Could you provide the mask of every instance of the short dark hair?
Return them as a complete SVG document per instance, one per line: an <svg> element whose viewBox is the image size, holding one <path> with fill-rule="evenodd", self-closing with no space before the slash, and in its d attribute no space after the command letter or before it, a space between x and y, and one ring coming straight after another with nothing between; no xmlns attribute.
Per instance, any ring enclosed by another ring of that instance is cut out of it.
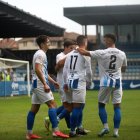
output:
<svg viewBox="0 0 140 140"><path fill-rule="evenodd" d="M39 47L41 47L41 43L45 43L48 39L49 37L45 35L40 35L36 38L36 42Z"/></svg>
<svg viewBox="0 0 140 140"><path fill-rule="evenodd" d="M65 49L66 46L67 47L69 47L71 45L76 45L76 42L73 40L68 39L64 40L64 45L63 43Z"/></svg>
<svg viewBox="0 0 140 140"><path fill-rule="evenodd" d="M79 35L76 40L77 41L77 45L80 45L78 46L85 44L85 39L87 39L87 37L83 35Z"/></svg>
<svg viewBox="0 0 140 140"><path fill-rule="evenodd" d="M104 37L104 38L108 38L112 39L115 44L116 40L116 36L114 34L108 33L109 34L105 34Z"/></svg>

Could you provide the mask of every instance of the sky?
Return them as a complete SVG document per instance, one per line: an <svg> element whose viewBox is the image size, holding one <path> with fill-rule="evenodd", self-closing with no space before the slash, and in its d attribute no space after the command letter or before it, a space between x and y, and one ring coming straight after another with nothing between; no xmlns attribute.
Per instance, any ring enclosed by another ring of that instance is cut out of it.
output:
<svg viewBox="0 0 140 140"><path fill-rule="evenodd" d="M140 0L3 0L4 2L8 2L8 4L15 6L18 8L30 13L31 14L41 18L51 23L63 28L68 32L75 32L81 34L82 34L82 26L79 24L63 16L63 8L66 7L81 7L96 6L121 5L125 5L140 4ZM88 34L92 34L94 35L96 33L95 28L95 26L90 26L87 28L87 32Z"/></svg>

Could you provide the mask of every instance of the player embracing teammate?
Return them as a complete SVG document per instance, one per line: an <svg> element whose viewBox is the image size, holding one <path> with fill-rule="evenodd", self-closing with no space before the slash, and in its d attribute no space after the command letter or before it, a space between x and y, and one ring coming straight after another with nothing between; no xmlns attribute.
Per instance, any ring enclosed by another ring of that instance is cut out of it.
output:
<svg viewBox="0 0 140 140"><path fill-rule="evenodd" d="M108 34L104 35L104 43L106 47L106 49L93 51L87 51L78 47L76 47L77 51L81 54L86 56L90 56L92 59L96 59L98 63L99 72L100 82L100 87L98 96L98 100L99 116L104 128L101 131L98 135L100 137L104 136L104 135L109 133L109 128L107 118L107 113L105 107L105 106L109 101L111 95L112 97L112 102L114 109L114 116L113 120L114 124L114 131L113 136L115 137L119 137L119 135L118 131L120 126L121 118L121 110L120 106L122 99L123 92L122 89L122 72L126 72L125 71L127 65L127 61L126 54L122 51L116 48L115 44L116 40L116 39L115 35L111 34Z"/></svg>

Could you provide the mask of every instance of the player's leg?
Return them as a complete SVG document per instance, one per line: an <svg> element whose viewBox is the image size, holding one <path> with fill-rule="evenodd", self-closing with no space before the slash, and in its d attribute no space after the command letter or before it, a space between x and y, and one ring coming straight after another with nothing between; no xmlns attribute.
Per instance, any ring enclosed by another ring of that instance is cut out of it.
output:
<svg viewBox="0 0 140 140"><path fill-rule="evenodd" d="M70 128L71 128L69 136L71 137L75 137L77 135L76 132L77 123L80 115L82 111L81 107L79 103L73 103L73 107L72 112L70 119Z"/></svg>
<svg viewBox="0 0 140 140"><path fill-rule="evenodd" d="M85 104L84 102L82 105L81 103L81 106L82 112L80 112L78 122L77 120L77 125L76 134L81 135L88 135L86 134L90 131L85 129L84 129L82 124L83 120L83 111Z"/></svg>
<svg viewBox="0 0 140 140"><path fill-rule="evenodd" d="M58 107L57 110L57 115L59 115L62 111L64 108L64 106L62 105Z"/></svg>
<svg viewBox="0 0 140 140"><path fill-rule="evenodd" d="M60 87L59 93L61 101L62 103L64 98L63 92L64 92L62 87ZM63 104L57 108L57 115L59 115L62 111L64 108Z"/></svg>
<svg viewBox="0 0 140 140"><path fill-rule="evenodd" d="M72 107L71 103L63 102L63 104L64 108L61 112L57 117L58 121L62 120L61 119L65 118L66 123L68 128L70 128L70 112L72 111Z"/></svg>
<svg viewBox="0 0 140 140"><path fill-rule="evenodd" d="M47 104L49 109L48 112L49 118L52 125L52 128L55 130L59 129L56 127L58 127L57 114L57 110L55 106L56 106L54 100L50 100L45 103Z"/></svg>
<svg viewBox="0 0 140 140"><path fill-rule="evenodd" d="M99 134L97 135L101 137L105 134L109 133L109 129L107 119L107 113L105 108L105 104L101 103L98 104L99 112L99 116L104 128L103 128Z"/></svg>
<svg viewBox="0 0 140 140"><path fill-rule="evenodd" d="M68 112L65 116L65 121L68 129L70 129L70 112Z"/></svg>
<svg viewBox="0 0 140 140"><path fill-rule="evenodd" d="M71 92L67 93L64 92L64 90L61 90L61 99L63 103L64 108L62 112L57 116L58 121L62 119L63 118L65 118L66 122L68 128L70 128L70 113L72 110L72 102L71 104L72 100L72 93Z"/></svg>
<svg viewBox="0 0 140 140"><path fill-rule="evenodd" d="M121 113L120 104L114 104L114 132L113 136L116 137L120 136L119 135L118 133L120 125L121 119Z"/></svg>
<svg viewBox="0 0 140 140"><path fill-rule="evenodd" d="M64 102L63 104L63 108L59 114L57 115L58 121L59 121L65 117L65 115L67 115L69 113L67 109L64 107Z"/></svg>
<svg viewBox="0 0 140 140"><path fill-rule="evenodd" d="M86 86L85 88L77 90L73 90L72 99L73 104L73 108L71 118L71 130L70 134L74 134L76 133L75 128L80 127L78 128L82 127L82 121L83 113L83 109L85 104L86 90ZM78 133L76 134L80 135L78 134L83 134L83 130L85 129L81 128L83 129L79 129L82 130L82 131L77 131Z"/></svg>
<svg viewBox="0 0 140 140"><path fill-rule="evenodd" d="M54 98L52 92L51 91L47 93L45 92L44 91L43 87L38 88L40 89L36 89L36 94L37 98L40 103L41 104L46 103L49 108L48 112L50 121L51 121L53 128L56 128L58 124L56 116L57 116L56 107L56 103L54 102Z"/></svg>
<svg viewBox="0 0 140 140"><path fill-rule="evenodd" d="M38 104L32 104L31 110L28 112L27 119L27 129L29 132L32 131L32 130L34 123L35 116L38 111L40 107L40 105Z"/></svg>
<svg viewBox="0 0 140 140"><path fill-rule="evenodd" d="M43 87L41 90L41 88L38 90L43 92L38 92L37 96L39 101L40 101L41 104L46 103L49 109L48 112L49 118L52 125L53 135L53 136L65 138L67 138L70 136L63 134L63 133L59 131L57 117L57 112L56 103L55 103L53 95L51 91L48 93L44 92L44 91Z"/></svg>
<svg viewBox="0 0 140 140"><path fill-rule="evenodd" d="M85 104L81 104L81 107L82 111L79 116L78 122L77 123L77 127L80 128L82 127L83 114L83 111Z"/></svg>
<svg viewBox="0 0 140 140"><path fill-rule="evenodd" d="M114 89L112 100L112 102L114 106L114 132L113 136L116 137L120 136L119 135L118 133L121 121L121 110L120 106L122 98L122 90L120 89L116 89L115 91Z"/></svg>
<svg viewBox="0 0 140 140"><path fill-rule="evenodd" d="M40 104L32 104L31 110L28 112L27 119L27 132L26 139L36 139L41 138L41 137L34 134L33 134L32 130L34 125L35 116L37 113L40 107Z"/></svg>
<svg viewBox="0 0 140 140"><path fill-rule="evenodd" d="M58 126L57 113L56 105L54 101L55 100L49 100L51 101L47 101L46 104L47 104L49 108L48 112L50 121L52 125L52 129L53 133L51 134L55 137L59 137L66 138L70 137L68 135L64 134L60 131L59 130Z"/></svg>
<svg viewBox="0 0 140 140"><path fill-rule="evenodd" d="M108 128L108 127L107 123L108 125L107 120L107 113L105 108L105 104L99 102L98 104L99 112L99 116L101 121L104 126L104 128Z"/></svg>
<svg viewBox="0 0 140 140"><path fill-rule="evenodd" d="M90 131L83 128L83 110L85 106L86 91L86 82L81 82L79 83L80 89L79 90L75 90L74 93L74 100L73 98L74 102L80 103L81 113L80 111L79 117L77 121L77 125L76 134L79 135L85 135Z"/></svg>
<svg viewBox="0 0 140 140"><path fill-rule="evenodd" d="M52 125L52 129L53 133L52 135L56 137L68 138L70 136L63 134L60 130L59 132L57 117L57 111L56 104L54 100L54 98L52 92L48 93L45 95L47 100L46 100L45 104L46 103L49 109L48 112L49 118Z"/></svg>
<svg viewBox="0 0 140 140"><path fill-rule="evenodd" d="M101 130L101 132L97 135L101 137L105 135L103 134L105 134L109 133L109 129L107 117L107 113L105 108L105 104L109 101L110 95L111 93L110 88L106 87L101 87L99 91L98 98L98 104L99 116L104 128Z"/></svg>
<svg viewBox="0 0 140 140"><path fill-rule="evenodd" d="M36 139L34 138L38 139L36 138L41 138L41 137L34 134L33 133L32 131L34 124L35 117L40 107L40 102L38 102L36 93L33 93L32 98L32 104L31 109L28 113L27 118L27 130L26 139Z"/></svg>

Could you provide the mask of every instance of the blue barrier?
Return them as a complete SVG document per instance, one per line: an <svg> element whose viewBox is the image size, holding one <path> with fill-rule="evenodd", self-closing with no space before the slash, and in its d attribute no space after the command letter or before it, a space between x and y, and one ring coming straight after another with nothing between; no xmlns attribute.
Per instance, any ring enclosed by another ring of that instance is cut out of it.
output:
<svg viewBox="0 0 140 140"><path fill-rule="evenodd" d="M8 81L4 82L3 80L1 83L0 81L0 96L8 96L19 95L23 95L28 93L27 90L27 82L23 81L14 82ZM122 83L123 89L140 89L140 80L123 80ZM90 90L99 90L99 80L94 80L92 86L91 85ZM52 91L55 91L54 85L50 84L50 87Z"/></svg>
<svg viewBox="0 0 140 140"><path fill-rule="evenodd" d="M122 80L122 85L123 89L128 89L126 90L131 89L140 89L140 80ZM99 84L100 84L99 80L95 80L94 79L93 84L90 89L94 90L98 90L99 88Z"/></svg>
<svg viewBox="0 0 140 140"><path fill-rule="evenodd" d="M23 81L14 82L10 81L1 81L0 84L0 96L6 96L21 95L29 93L27 91L27 82Z"/></svg>
<svg viewBox="0 0 140 140"><path fill-rule="evenodd" d="M14 82L10 81L1 81L0 84L0 96L8 96L19 95L23 95L28 94L27 86L27 82L25 81L18 81ZM54 85L50 84L50 87L53 92L55 91L55 89ZM32 84L31 87L32 89Z"/></svg>

